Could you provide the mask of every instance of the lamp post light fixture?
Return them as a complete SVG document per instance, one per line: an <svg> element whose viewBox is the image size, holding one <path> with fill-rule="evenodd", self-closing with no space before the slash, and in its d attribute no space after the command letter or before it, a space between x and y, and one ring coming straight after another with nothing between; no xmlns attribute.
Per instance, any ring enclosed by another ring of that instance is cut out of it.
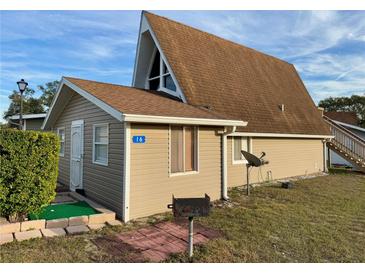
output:
<svg viewBox="0 0 365 274"><path fill-rule="evenodd" d="M26 89L28 85L28 83L23 80L25 79L21 79L21 80L17 82L18 87L20 94L20 108L19 121L20 129L23 130L23 122L22 118L23 110L23 94Z"/></svg>

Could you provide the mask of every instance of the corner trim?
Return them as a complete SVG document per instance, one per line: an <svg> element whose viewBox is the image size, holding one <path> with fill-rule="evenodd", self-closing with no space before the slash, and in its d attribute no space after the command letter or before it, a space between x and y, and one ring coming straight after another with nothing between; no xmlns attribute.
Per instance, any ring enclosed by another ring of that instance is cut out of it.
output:
<svg viewBox="0 0 365 274"><path fill-rule="evenodd" d="M123 177L124 177L123 184L123 221L127 223L130 219L130 213L129 215L130 209L130 163L131 147L130 149L131 142L130 144L131 138L130 139L131 131L131 125L129 122L125 122L124 125L124 160Z"/></svg>

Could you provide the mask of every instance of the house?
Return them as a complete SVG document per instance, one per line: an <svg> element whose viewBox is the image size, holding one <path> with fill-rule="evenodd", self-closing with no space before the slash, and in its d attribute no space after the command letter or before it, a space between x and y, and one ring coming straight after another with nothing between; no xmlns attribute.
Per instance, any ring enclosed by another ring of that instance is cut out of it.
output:
<svg viewBox="0 0 365 274"><path fill-rule="evenodd" d="M38 113L36 114L25 114L22 116L23 124L23 130L41 130L42 125L46 116L46 113ZM18 127L19 125L19 119L20 119L19 115L13 115L8 117L7 118L8 124L12 127Z"/></svg>
<svg viewBox="0 0 365 274"><path fill-rule="evenodd" d="M123 86L67 77L62 78L56 95L43 125L44 130L52 130L60 134L61 150L59 165L59 181L70 186L71 191L82 189L87 196L111 208L125 221L166 211L173 194L177 197L192 197L207 194L213 199L228 199L227 191L229 187L244 185L246 181L245 161L240 152L242 148L257 155L264 151L270 163L258 169L252 170L250 180L254 183L295 176L314 174L326 170L325 142L330 136L329 127L324 121L292 64L213 35L147 12L142 12L135 62L132 87Z"/></svg>
<svg viewBox="0 0 365 274"><path fill-rule="evenodd" d="M365 170L362 166L362 161L358 162L353 160L354 158L363 159L365 158L365 128L359 126L359 120L355 112L347 112L341 111L337 112L334 111L330 112L325 112L324 114L326 119L330 124L335 136L333 141L334 143L337 139L339 143L342 141L342 145L337 149L333 146L328 146L328 155L329 165L350 167L355 170L359 170L360 171ZM351 152L355 152L357 157L352 157Z"/></svg>

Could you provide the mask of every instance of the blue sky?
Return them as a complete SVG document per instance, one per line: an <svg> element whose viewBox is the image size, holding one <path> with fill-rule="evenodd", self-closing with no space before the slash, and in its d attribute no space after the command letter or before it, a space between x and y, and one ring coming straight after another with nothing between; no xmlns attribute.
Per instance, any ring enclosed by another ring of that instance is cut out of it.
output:
<svg viewBox="0 0 365 274"><path fill-rule="evenodd" d="M131 83L140 16L140 11L0 11L0 109L1 117L9 103L8 96L16 86L16 81L23 78L29 82L31 88L49 81L58 80L64 75L128 85ZM348 96L354 94L365 95L365 11L322 11L318 12L302 11L154 11L156 13L226 38L283 59L295 65L312 97L316 102L329 96Z"/></svg>

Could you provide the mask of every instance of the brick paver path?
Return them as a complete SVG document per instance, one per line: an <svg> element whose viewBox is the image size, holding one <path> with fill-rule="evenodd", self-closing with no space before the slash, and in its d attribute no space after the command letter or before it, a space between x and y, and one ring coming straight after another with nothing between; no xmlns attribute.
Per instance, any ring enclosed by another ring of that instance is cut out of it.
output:
<svg viewBox="0 0 365 274"><path fill-rule="evenodd" d="M136 259L136 253L140 254L142 258L152 262L159 262L164 260L174 253L179 253L187 251L188 245L188 225L187 221L182 221L180 222L162 222L154 225L129 232L117 234L113 247L113 254L119 249L120 250L125 249L126 245L129 246L129 251L134 253L134 259ZM203 226L195 222L194 227L194 244L203 244L212 239L221 236L220 232Z"/></svg>

